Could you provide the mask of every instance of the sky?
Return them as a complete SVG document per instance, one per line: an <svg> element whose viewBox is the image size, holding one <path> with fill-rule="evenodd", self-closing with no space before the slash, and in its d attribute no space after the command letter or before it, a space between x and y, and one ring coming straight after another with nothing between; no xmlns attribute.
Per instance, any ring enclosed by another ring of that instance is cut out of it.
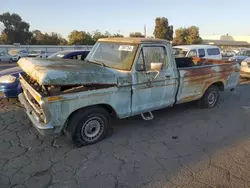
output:
<svg viewBox="0 0 250 188"><path fill-rule="evenodd" d="M249 10L250 4L250 0L190 0L186 1L174 0L128 0L124 1L114 0L38 0L0 0L0 14L5 12L16 13L20 15L22 19L30 24L30 30L38 29L43 32L56 32L67 38L70 32L74 30L80 30L92 32L97 29L103 32L108 31L111 33L115 33L119 32L127 37L130 32L144 32L144 25L146 25L148 36L153 36L155 17L164 17L168 18L170 24L174 26L174 29L195 25L199 27L201 36L220 35L229 33L230 35L237 36L250 35L250 14Z"/></svg>

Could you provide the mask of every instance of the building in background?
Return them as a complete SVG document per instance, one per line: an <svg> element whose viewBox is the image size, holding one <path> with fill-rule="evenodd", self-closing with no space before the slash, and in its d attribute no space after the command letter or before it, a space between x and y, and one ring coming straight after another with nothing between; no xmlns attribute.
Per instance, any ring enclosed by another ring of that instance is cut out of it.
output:
<svg viewBox="0 0 250 188"><path fill-rule="evenodd" d="M224 35L221 36L219 35L206 36L202 36L203 42L205 44L217 45L218 46L222 49L227 48L249 48L250 46L250 36L231 36L228 34Z"/></svg>

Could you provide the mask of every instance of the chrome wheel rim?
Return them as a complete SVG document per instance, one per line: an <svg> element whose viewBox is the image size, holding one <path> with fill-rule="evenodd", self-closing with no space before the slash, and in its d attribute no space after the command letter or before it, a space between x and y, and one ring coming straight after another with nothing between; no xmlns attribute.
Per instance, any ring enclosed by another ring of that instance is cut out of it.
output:
<svg viewBox="0 0 250 188"><path fill-rule="evenodd" d="M96 141L102 134L104 129L104 123L102 119L98 117L92 117L87 120L82 127L81 134L82 138L87 141L90 142Z"/></svg>
<svg viewBox="0 0 250 188"><path fill-rule="evenodd" d="M217 93L214 91L213 91L209 94L208 99L208 103L210 107L214 106L215 102L216 104L217 98Z"/></svg>

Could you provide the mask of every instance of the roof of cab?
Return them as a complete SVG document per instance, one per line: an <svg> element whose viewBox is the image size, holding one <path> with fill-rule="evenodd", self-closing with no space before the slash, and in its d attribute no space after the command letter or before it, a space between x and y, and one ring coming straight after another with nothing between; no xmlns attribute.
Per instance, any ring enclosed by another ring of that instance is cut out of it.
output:
<svg viewBox="0 0 250 188"><path fill-rule="evenodd" d="M199 49L204 48L202 49L215 48L219 48L217 46L211 45L180 45L178 46L173 46L173 48L179 48L191 50L192 49Z"/></svg>
<svg viewBox="0 0 250 188"><path fill-rule="evenodd" d="M131 37L121 37L119 38L113 37L109 38L101 38L97 41L106 42L114 42L129 43L133 43L137 44L144 43L170 43L167 40L151 38L147 38Z"/></svg>

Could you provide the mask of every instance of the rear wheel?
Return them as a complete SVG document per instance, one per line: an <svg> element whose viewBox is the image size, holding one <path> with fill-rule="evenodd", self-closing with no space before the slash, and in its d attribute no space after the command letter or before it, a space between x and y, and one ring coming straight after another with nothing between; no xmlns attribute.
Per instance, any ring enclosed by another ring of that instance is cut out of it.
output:
<svg viewBox="0 0 250 188"><path fill-rule="evenodd" d="M12 58L10 58L9 63L12 63L13 62Z"/></svg>
<svg viewBox="0 0 250 188"><path fill-rule="evenodd" d="M110 120L110 116L108 112L104 109L100 107L93 107L84 109L78 111L70 117L68 125L67 130L74 144L78 147L93 144L103 139L106 135L107 130Z"/></svg>
<svg viewBox="0 0 250 188"><path fill-rule="evenodd" d="M218 86L213 85L209 87L202 98L198 101L198 106L201 108L211 108L215 107L218 102L220 95Z"/></svg>

